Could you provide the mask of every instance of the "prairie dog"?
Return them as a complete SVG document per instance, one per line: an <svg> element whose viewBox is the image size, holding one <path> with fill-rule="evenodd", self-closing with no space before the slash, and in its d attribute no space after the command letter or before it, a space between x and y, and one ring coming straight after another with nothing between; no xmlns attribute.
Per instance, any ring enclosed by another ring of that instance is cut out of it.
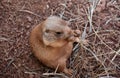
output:
<svg viewBox="0 0 120 78"><path fill-rule="evenodd" d="M58 66L58 70L59 72L63 72L68 75L71 75L72 74L72 70L67 68L66 66L66 62L69 57L71 54L73 46L73 42L78 41L79 41L78 37L73 36L76 34L79 34L80 32L72 30L68 27L68 22L56 16L51 16L49 17L44 21L38 25L34 27L32 31L31 30L30 39L30 44L32 48L34 55L45 65L52 68L56 69L57 65Z"/></svg>

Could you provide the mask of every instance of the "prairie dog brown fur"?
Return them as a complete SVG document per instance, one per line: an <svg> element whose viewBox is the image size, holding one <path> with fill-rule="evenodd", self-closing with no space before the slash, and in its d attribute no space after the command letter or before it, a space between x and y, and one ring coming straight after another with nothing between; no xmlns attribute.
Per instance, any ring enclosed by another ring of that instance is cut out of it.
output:
<svg viewBox="0 0 120 78"><path fill-rule="evenodd" d="M74 35L75 33L78 34L79 34L78 30L77 32L72 30L68 27L68 22L56 16L51 16L49 17L44 21L38 25L34 27L30 35L30 44L32 48L34 54L43 64L47 66L55 69L58 65L58 71L60 72L64 72L66 74L71 75L72 73L71 69L68 69L66 66L66 62L69 57L71 54L73 46L73 42L78 41L79 41L77 36L76 38Z"/></svg>

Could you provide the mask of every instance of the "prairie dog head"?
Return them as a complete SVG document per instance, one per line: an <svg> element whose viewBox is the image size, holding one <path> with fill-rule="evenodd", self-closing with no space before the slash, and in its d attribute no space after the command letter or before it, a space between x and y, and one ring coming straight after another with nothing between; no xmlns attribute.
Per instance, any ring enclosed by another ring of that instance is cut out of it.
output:
<svg viewBox="0 0 120 78"><path fill-rule="evenodd" d="M45 45L48 45L54 47L58 47L62 46L66 43L66 39L71 35L72 31L68 26L68 22L56 16L51 16L49 17L45 20L43 26L44 24L43 31L43 41Z"/></svg>

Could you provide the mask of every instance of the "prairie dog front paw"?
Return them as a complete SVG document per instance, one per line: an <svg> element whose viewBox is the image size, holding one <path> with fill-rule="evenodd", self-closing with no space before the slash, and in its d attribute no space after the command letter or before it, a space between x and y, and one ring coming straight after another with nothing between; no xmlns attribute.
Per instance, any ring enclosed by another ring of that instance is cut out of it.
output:
<svg viewBox="0 0 120 78"><path fill-rule="evenodd" d="M78 30L74 30L73 32L75 37L79 37L81 34L80 30L76 29Z"/></svg>

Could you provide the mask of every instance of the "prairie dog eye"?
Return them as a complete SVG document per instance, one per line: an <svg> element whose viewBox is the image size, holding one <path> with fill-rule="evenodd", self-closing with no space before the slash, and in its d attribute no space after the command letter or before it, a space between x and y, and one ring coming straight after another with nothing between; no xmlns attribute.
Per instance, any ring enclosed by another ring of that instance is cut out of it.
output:
<svg viewBox="0 0 120 78"><path fill-rule="evenodd" d="M45 30L46 33L49 33L51 31L49 30Z"/></svg>
<svg viewBox="0 0 120 78"><path fill-rule="evenodd" d="M62 38L63 36L63 32L55 32L55 36L59 38Z"/></svg>
<svg viewBox="0 0 120 78"><path fill-rule="evenodd" d="M58 35L64 34L63 33L63 32L54 32Z"/></svg>

